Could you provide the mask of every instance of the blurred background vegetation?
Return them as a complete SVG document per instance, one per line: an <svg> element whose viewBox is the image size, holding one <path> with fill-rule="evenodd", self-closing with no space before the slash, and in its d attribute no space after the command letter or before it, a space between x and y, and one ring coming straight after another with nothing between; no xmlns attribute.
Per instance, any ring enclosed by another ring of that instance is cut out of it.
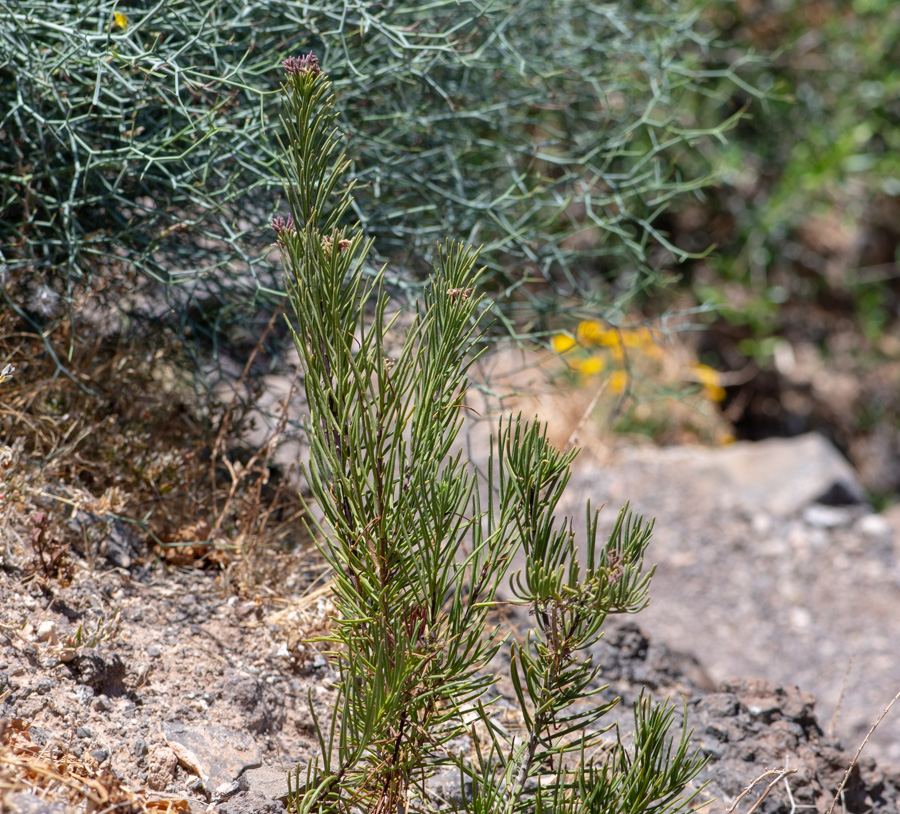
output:
<svg viewBox="0 0 900 814"><path fill-rule="evenodd" d="M714 254L684 267L683 285L696 302L712 302L718 310L695 340L700 359L721 372L727 391L721 407L737 438L756 439L816 430L830 437L854 463L877 506L894 502L900 487L900 347L898 251L900 244L900 6L888 0L816 0L812 2L742 0L709 3L702 13L738 57L749 50L770 56L751 80L769 96L763 103L738 90L731 102L748 110L724 148L721 181L701 199L669 212L668 231L686 252L715 242Z"/></svg>
<svg viewBox="0 0 900 814"><path fill-rule="evenodd" d="M712 1L701 4L701 19L719 39L725 59L705 62L710 70L755 55L762 58L745 64L738 79L717 87L692 114L701 119L735 110L744 112L717 155L718 181L691 199L680 198L656 221L659 228L685 253L713 252L678 264L659 263L679 276L679 283L646 298L639 312L645 316L709 305L713 311L695 317L698 330L685 339L695 357L663 360L656 346L650 356L634 344L627 360L608 338L598 352L588 320L554 346L565 353L575 384L586 385L586 375L608 376L612 393L621 389L624 373L631 390L629 408L608 410L617 429L661 442L696 441L723 443L816 431L828 436L852 461L877 508L896 503L900 486L900 292L897 251L900 244L900 7L889 0ZM629 335L625 330L617 341L627 350ZM667 397L680 386L679 405Z"/></svg>
<svg viewBox="0 0 900 814"><path fill-rule="evenodd" d="M273 456L297 417L281 405L293 393L281 319L281 281L267 221L284 206L275 154L281 58L313 49L337 85L358 194L355 214L373 237L397 299L415 296L434 244L448 234L483 245L499 310L497 340L533 341L555 355L575 388L606 381L611 403L597 408L617 429L658 440L720 443L817 429L829 435L858 467L875 500L886 505L900 489L900 330L897 323L897 251L900 229L900 10L890 1L635 0L617 5L568 0L488 4L475 0L380 4L342 0L287 2L54 3L17 0L0 6L0 363L17 367L1 398L3 444L20 443L19 460L56 481L56 501L107 499L96 511L136 523L159 544L200 558L243 551L260 537L295 539L298 507Z"/></svg>
<svg viewBox="0 0 900 814"><path fill-rule="evenodd" d="M711 80L701 61L716 51L715 38L701 34L695 13L663 1L609 5L573 0L496 4L477 0L382 4L328 0L316 4L183 1L133 7L110 1L85 6L18 0L0 10L0 91L4 109L0 150L5 168L0 201L7 305L36 330L62 316L70 322L85 298L130 323L174 317L196 342L211 345L263 327L282 293L277 258L268 258L266 224L281 201L281 173L275 156L281 57L313 49L336 83L358 188L355 213L372 235L399 291L414 289L435 244L450 233L486 247L484 256L508 312L525 303L515 327L531 330L567 296L586 297L609 308L651 286L658 276L646 260L649 241L664 245L681 260L687 256L653 226L673 198L710 183L711 166L699 145L729 126L717 110L702 121L688 113ZM728 78L734 68L725 60L716 75Z"/></svg>

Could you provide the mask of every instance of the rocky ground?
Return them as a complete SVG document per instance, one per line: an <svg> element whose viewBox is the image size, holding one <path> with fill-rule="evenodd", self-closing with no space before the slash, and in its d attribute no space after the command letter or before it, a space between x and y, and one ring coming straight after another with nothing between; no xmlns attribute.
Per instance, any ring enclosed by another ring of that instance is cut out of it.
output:
<svg viewBox="0 0 900 814"><path fill-rule="evenodd" d="M865 730L897 690L900 582L896 517L873 514L861 501L853 470L815 437L721 449L594 446L581 457L569 490L575 517L586 499L609 502L608 520L624 500L659 519L651 557L658 563L651 608L634 621L613 626L596 654L625 714L644 686L659 695L685 698L697 745L709 758L703 795L716 798L709 811L749 811L772 780L776 781L757 811L787 813L806 806L826 814ZM119 526L89 559L74 545L58 568L37 568L34 542L42 532L34 520L6 536L0 556L0 811L62 814L76 810L245 813L282 811L287 771L310 756L314 739L308 699L324 710L334 675L322 655L301 640L328 625L330 606L315 553L295 554L290 575L273 591L238 598L216 571L174 566L148 554ZM857 764L836 810L900 812L899 725L888 715ZM773 771L740 800L742 790L767 771ZM847 684L832 727L842 684Z"/></svg>
<svg viewBox="0 0 900 814"><path fill-rule="evenodd" d="M630 499L635 510L657 519L650 557L658 566L651 605L638 619L653 639L697 657L714 684L742 676L758 676L782 685L795 684L816 697L819 719L849 747L859 743L880 711L900 689L900 548L900 513L895 509L877 515L863 502L854 471L822 436L814 435L739 444L723 449L624 447L605 453L585 453L569 487L567 510L575 516L586 498L608 501L606 523L613 521L616 507ZM900 766L900 716L896 711L881 724L866 750L886 762Z"/></svg>

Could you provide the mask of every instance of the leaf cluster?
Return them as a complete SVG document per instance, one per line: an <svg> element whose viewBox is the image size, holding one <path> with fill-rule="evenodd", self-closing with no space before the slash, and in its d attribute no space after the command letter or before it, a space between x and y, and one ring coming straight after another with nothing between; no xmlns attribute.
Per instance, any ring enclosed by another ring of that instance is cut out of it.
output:
<svg viewBox="0 0 900 814"><path fill-rule="evenodd" d="M502 423L484 484L454 445L466 411L467 374L490 312L477 252L451 239L442 243L414 314L392 309L385 287L385 270L370 273L366 259L372 247L360 224L343 225L353 202L352 185L340 183L348 161L341 149L333 87L312 56L284 61L289 74L284 87L284 172L291 213L273 221L294 317L291 329L304 374L310 458L304 473L316 505L322 553L332 568L336 617L329 656L339 675L331 720L316 719L320 756L293 776L292 806L299 812L388 812L444 809L472 812L675 812L689 805L687 787L702 766L683 730L677 744L669 733L674 711L644 698L636 707L633 743L605 739L602 720L614 704L597 702L599 669L588 654L608 614L637 612L646 605L651 573L643 573L643 557L653 526L624 508L607 540L597 545L598 518L589 511L586 564L580 566L571 523L558 528L554 514L567 483L574 453L555 450L542 427L514 418ZM528 609L535 622L522 643L509 644L493 617L514 553L524 551L525 569L512 577L515 602ZM506 662L524 722L524 736L512 737L495 721L489 697L498 664ZM450 768L460 775L459 798L438 803L429 783L436 773Z"/></svg>

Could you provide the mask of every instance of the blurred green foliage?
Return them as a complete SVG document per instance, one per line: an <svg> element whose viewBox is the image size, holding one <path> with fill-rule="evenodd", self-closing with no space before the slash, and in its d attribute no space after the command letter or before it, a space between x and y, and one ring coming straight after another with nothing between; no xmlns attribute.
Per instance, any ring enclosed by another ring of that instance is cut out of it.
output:
<svg viewBox="0 0 900 814"><path fill-rule="evenodd" d="M682 3L651 0L609 4L570 0L495 3L471 0L376 4L354 0L322 0L318 3L175 0L159 3L104 1L92 3L13 0L0 7L0 256L6 303L33 329L41 331L91 304L120 318L171 316L192 336L258 335L281 292L280 272L267 256L265 229L281 195L273 143L268 140L281 58L313 49L340 92L341 127L352 139L357 192L354 216L376 237L393 286L409 289L437 241L450 232L484 246L495 289L505 294L510 329L534 330L565 296L580 295L609 305L659 282L647 249L656 244L685 257L654 224L675 198L709 183L708 143L726 128L728 116L705 117L691 100L710 91L710 75L701 65L716 47ZM715 77L732 76L730 64Z"/></svg>
<svg viewBox="0 0 900 814"><path fill-rule="evenodd" d="M695 280L698 297L716 302L729 322L739 328L744 354L764 364L771 357L774 333L822 344L824 336L793 319L795 306L812 303L832 312L853 316L870 342L876 342L897 319L900 296L897 247L900 240L900 6L890 0L789 0L776 6L754 0L714 1L703 13L731 46L733 57L755 51L772 55L751 74L754 85L769 92L761 104L740 93L732 95L729 108L746 107L747 112L723 151L722 184L705 205L706 237L720 244L715 258ZM680 245L688 247L704 237L682 235Z"/></svg>

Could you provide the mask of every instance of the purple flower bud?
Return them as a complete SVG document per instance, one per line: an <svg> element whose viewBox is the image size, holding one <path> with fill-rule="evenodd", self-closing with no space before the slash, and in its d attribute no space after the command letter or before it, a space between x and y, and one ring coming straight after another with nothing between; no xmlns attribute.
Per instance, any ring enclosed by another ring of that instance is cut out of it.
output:
<svg viewBox="0 0 900 814"><path fill-rule="evenodd" d="M278 245L283 242L283 236L285 233L292 234L296 231L295 225L291 213L286 219L280 216L273 217L271 221L271 226L276 234L276 242L271 245Z"/></svg>
<svg viewBox="0 0 900 814"><path fill-rule="evenodd" d="M288 57L283 60L283 65L285 72L289 75L301 75L306 74L317 75L321 73L318 58L311 52L303 57Z"/></svg>

